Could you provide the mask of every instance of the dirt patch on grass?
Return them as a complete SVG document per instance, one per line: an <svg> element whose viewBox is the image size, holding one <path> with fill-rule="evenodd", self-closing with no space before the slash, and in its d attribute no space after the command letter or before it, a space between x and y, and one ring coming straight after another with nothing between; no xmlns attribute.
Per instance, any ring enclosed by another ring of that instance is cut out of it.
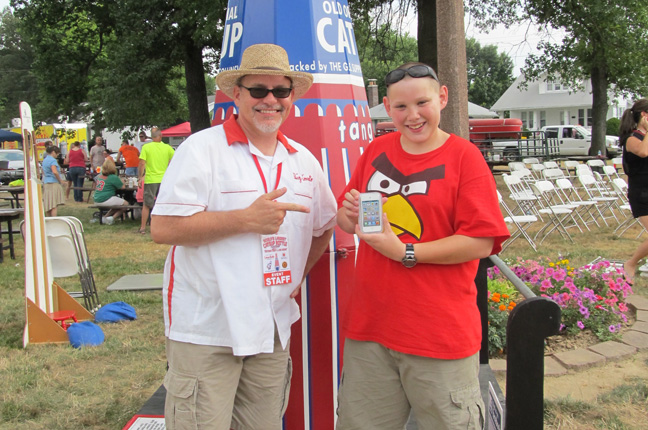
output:
<svg viewBox="0 0 648 430"><path fill-rule="evenodd" d="M622 384L630 382L637 378L648 381L648 351L643 351L623 360L607 363L599 367L589 368L583 371L575 371L559 377L546 377L544 391L546 399L556 399L566 397L576 400L587 401L595 400L599 396Z"/></svg>

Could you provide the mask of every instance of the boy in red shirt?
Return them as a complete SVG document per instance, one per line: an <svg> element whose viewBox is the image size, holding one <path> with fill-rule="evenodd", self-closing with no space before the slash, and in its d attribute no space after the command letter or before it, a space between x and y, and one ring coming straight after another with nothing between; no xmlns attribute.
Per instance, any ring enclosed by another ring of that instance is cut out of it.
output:
<svg viewBox="0 0 648 430"><path fill-rule="evenodd" d="M420 429L482 428L485 408L481 398L478 377L481 328L474 281L479 259L498 252L509 234L500 212L494 179L479 150L469 141L439 129L440 113L448 101L448 88L441 85L433 69L423 63L408 63L386 75L387 94L384 104L398 131L376 138L363 153L349 183L338 200L338 224L345 232L357 234L360 240L353 287L344 325L346 335L343 375L339 393L338 430L403 428L412 409ZM384 201L383 232L362 234L358 226L359 192L381 192Z"/></svg>

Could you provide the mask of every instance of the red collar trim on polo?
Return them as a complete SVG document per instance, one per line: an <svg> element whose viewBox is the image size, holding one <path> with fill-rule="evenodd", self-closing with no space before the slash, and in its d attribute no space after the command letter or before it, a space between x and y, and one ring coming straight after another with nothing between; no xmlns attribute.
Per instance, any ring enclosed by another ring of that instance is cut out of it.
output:
<svg viewBox="0 0 648 430"><path fill-rule="evenodd" d="M228 145L231 145L237 142L248 144L248 139L244 132L236 120L238 117L238 115L231 115L223 124L224 129ZM277 131L277 138L283 145L289 153L295 153L298 151L289 144L286 138L281 131Z"/></svg>

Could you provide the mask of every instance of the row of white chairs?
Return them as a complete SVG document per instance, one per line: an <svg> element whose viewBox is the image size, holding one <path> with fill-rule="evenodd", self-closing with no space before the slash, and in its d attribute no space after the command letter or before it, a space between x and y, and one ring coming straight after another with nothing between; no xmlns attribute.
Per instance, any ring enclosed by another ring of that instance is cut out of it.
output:
<svg viewBox="0 0 648 430"><path fill-rule="evenodd" d="M617 223L617 227L614 233L620 236L636 223L641 227L640 235L646 230L632 217L627 198L627 182L619 176L614 166L602 165L603 174L591 169L592 165L580 162L575 170L575 176L570 176L559 167L550 166L537 170L543 172L540 177L527 168L518 168L502 176L509 192L509 197L515 204L514 208L507 206L503 199L500 200L507 224L513 225L515 229L505 248L519 237L524 237L534 250L551 232L557 232L564 238L573 242L569 229L575 228L579 231L590 230L590 226L610 225L608 221ZM538 222L544 222L533 238L527 232L527 228Z"/></svg>

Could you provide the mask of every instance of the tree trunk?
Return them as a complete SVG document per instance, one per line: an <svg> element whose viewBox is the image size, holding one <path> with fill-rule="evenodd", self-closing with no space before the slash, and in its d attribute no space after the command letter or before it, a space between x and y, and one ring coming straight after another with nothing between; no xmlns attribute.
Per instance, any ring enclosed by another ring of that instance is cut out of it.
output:
<svg viewBox="0 0 648 430"><path fill-rule="evenodd" d="M188 102L189 117L192 133L211 127L209 116L202 53L202 48L194 44L190 39L186 44L185 57L185 68L186 90Z"/></svg>
<svg viewBox="0 0 648 430"><path fill-rule="evenodd" d="M437 57L438 53L437 42L437 19L436 0L417 0L418 30L417 28L418 49L419 61L430 65L434 70L438 72L438 64Z"/></svg>
<svg viewBox="0 0 648 430"><path fill-rule="evenodd" d="M591 72L592 96L593 103L592 110L592 144L588 155L598 155L599 153L604 156L606 155L605 134L606 136L606 119L608 108L608 96L607 91L608 87L607 76L607 71L604 65L597 64L592 67Z"/></svg>
<svg viewBox="0 0 648 430"><path fill-rule="evenodd" d="M438 39L437 43L438 55L438 74L442 84L448 87L449 98L448 103L441 115L441 128L445 131L468 139L469 134L467 73L467 67L464 25L464 9L462 0L441 1L437 11ZM419 47L422 42L419 38Z"/></svg>

